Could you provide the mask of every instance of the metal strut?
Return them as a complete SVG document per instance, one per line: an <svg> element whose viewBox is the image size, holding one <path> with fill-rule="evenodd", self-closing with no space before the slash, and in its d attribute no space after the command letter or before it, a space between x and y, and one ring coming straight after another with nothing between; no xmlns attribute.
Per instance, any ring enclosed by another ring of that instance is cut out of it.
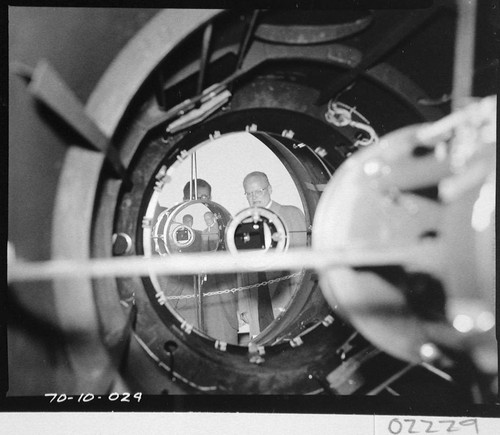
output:
<svg viewBox="0 0 500 435"><path fill-rule="evenodd" d="M37 65L29 78L27 69L20 69L18 73L24 78L31 79L28 89L31 94L39 101L49 108L64 121L75 131L85 139L95 150L102 152L116 175L124 180L128 180L125 168L120 158L119 152L102 132L96 124L88 117L83 106L76 96L52 66L46 60L42 60Z"/></svg>
<svg viewBox="0 0 500 435"><path fill-rule="evenodd" d="M474 63L474 53L475 31L477 7L477 0L456 0L458 13L455 40L455 53L452 98L452 111L463 108L469 101L468 100L472 94Z"/></svg>
<svg viewBox="0 0 500 435"><path fill-rule="evenodd" d="M197 179L198 179L197 172L197 165L196 152L191 153L191 163L190 184L190 200L195 200L198 198Z"/></svg>
<svg viewBox="0 0 500 435"><path fill-rule="evenodd" d="M236 66L236 71L240 70L242 66L245 55L247 51L250 40L254 32L257 19L260 12L259 10L255 10L252 15L252 16L248 25L247 31L246 31L239 50L238 55Z"/></svg>
<svg viewBox="0 0 500 435"><path fill-rule="evenodd" d="M209 53L210 45L212 34L213 28L213 24L209 23L205 28L203 36L203 40L200 61L200 68L198 76L197 89L197 95L201 94L203 90L205 76L206 74L206 70Z"/></svg>

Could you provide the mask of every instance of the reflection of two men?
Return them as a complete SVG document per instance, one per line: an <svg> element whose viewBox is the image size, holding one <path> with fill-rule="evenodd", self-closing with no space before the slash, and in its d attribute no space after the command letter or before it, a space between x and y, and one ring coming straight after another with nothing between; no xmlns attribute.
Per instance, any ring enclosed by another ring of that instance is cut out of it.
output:
<svg viewBox="0 0 500 435"><path fill-rule="evenodd" d="M298 278L293 278L241 292L239 300L240 322L240 342L245 339L243 333L248 333L249 337L255 337L267 327L274 319L285 311L295 289L298 285ZM306 245L307 239L306 224L303 212L295 206L279 204L271 198L272 192L272 187L266 174L262 172L250 172L243 180L244 193L251 207L262 207L272 211L281 218L289 233L290 247ZM290 274L290 271L278 271L270 272L260 271L243 274L239 277L239 285L250 285L258 282L261 283Z"/></svg>
<svg viewBox="0 0 500 435"><path fill-rule="evenodd" d="M219 230L214 213L209 211L204 214L204 220L207 226L202 232L194 228L193 229L194 217L190 214L185 214L182 219L183 226L188 227L193 231L194 240L190 245L179 249L179 252L189 252L212 251L217 250L219 243Z"/></svg>
<svg viewBox="0 0 500 435"><path fill-rule="evenodd" d="M193 215L187 214L183 216L182 221L184 226L190 228L193 232L193 242L189 246L183 247L178 249L179 252L200 252L202 244L201 235L200 231L193 229L194 220ZM189 237L186 229L182 228L176 232L179 233L185 233L185 238ZM177 234L178 239L180 234Z"/></svg>
<svg viewBox="0 0 500 435"><path fill-rule="evenodd" d="M172 296L192 296L197 288L202 295L199 305L195 297L169 300L169 304L189 323L199 330L211 337L232 344L238 344L237 295L232 293L203 296L204 293L210 293L236 286L236 274L204 274L200 265L200 274L192 276L178 276L162 277L161 286L167 297ZM213 212L207 211L203 216L206 226L202 231L193 228L194 222L193 215L185 214L182 219L183 224L193 229L195 239L189 247L180 249L180 252L212 251L218 249L219 235L219 228ZM195 198L210 201L212 190L211 185L203 179L197 179L196 182L186 184L183 190L184 200Z"/></svg>
<svg viewBox="0 0 500 435"><path fill-rule="evenodd" d="M185 214L182 219L183 226L176 232L178 238L180 233L186 233L185 238L189 238L187 227L192 230L193 238L193 242L188 246L179 248L177 252L189 252L212 251L217 250L219 243L219 230L215 215L211 212L206 212L204 215L204 219L207 227L201 231L193 228L194 222L194 217L190 214Z"/></svg>

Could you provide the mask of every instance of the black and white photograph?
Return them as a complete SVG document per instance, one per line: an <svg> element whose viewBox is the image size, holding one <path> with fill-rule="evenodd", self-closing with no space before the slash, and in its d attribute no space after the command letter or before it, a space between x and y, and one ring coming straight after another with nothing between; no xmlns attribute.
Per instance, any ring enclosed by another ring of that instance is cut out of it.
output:
<svg viewBox="0 0 500 435"><path fill-rule="evenodd" d="M1 401L6 420L28 411L51 414L96 413L105 421L109 412L140 414L150 411L168 418L169 414L215 413L215 419L246 418L243 433L322 433L339 417L345 434L449 433L489 435L499 429L495 219L498 73L500 45L500 6L498 0L338 1L324 2L255 2L233 7L227 2L209 2L204 6L106 4L8 5L7 74L1 103L8 117L6 153L4 161L6 266L6 292L2 292ZM277 414L282 431L276 432L268 413ZM171 421L172 432L191 431Z"/></svg>

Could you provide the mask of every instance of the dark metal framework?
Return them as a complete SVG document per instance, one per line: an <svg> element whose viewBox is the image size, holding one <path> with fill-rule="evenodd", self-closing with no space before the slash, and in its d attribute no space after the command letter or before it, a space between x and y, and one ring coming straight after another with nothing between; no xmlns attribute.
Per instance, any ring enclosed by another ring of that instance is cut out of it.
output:
<svg viewBox="0 0 500 435"><path fill-rule="evenodd" d="M418 103L432 97L409 68L399 71L404 61L395 51L414 37L438 15L438 8L416 14L371 12L360 21L329 25L330 30L341 32L329 40L311 40L315 26L301 27L299 15L274 42L265 36L280 28L266 22L266 11L255 11L246 15L247 24L242 31L237 13L212 10L168 10L160 12L130 41L107 70L91 94L79 121L66 120L75 130L85 132L79 125L94 125L107 140L107 153L97 153L75 145L68 148L60 177L52 224L52 256L79 259L112 256L112 233L125 233L133 239L130 255L141 254L141 220L160 166L172 164L183 150L190 151L216 130L222 133L245 130L251 124L258 126L254 134L281 158L300 189L308 222L312 224L321 188L339 165L357 149L352 146L359 132L355 128L336 128L324 121L325 103L334 98L357 107L380 135L412 123L435 120L449 110ZM409 388L401 379L411 379L417 370L377 350L332 312L320 294L316 273L307 270L302 290L296 294L289 313L263 341L279 340L276 346L219 348L216 340L183 329L183 323L172 313L155 305L149 278L54 281L52 289L59 326L64 330L83 328L90 331L90 345L67 344L68 358L74 366L74 381L69 387L58 381L70 393L108 390L116 368L132 388L154 394L169 393L254 394L363 394ZM170 123L199 109L226 90L232 95L212 112L203 114L178 132L168 133ZM449 395L468 393L425 371L431 382L440 383ZM396 16L404 20L386 34L380 27ZM282 43L289 31L295 38L306 34L307 43ZM370 35L382 35L379 45L369 47ZM89 388L87 375L95 370L100 374ZM105 164L106 154L116 170L114 175ZM35 92L36 97L45 104L51 99ZM80 209L78 216L67 213L72 207ZM94 145L102 148L103 141L89 139ZM224 31L237 36L224 40ZM283 131L293 131L293 137L284 136ZM56 113L63 108L55 102ZM109 153L116 148L120 155Z"/></svg>

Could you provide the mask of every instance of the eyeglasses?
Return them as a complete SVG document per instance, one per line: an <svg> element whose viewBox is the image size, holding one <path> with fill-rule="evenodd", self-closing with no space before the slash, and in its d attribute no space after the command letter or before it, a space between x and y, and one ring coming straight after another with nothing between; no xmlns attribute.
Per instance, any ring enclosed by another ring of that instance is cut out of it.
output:
<svg viewBox="0 0 500 435"><path fill-rule="evenodd" d="M255 190L251 192L246 192L243 194L247 197L253 196L257 198L262 197L264 193L264 191L268 189L269 185L264 188Z"/></svg>

